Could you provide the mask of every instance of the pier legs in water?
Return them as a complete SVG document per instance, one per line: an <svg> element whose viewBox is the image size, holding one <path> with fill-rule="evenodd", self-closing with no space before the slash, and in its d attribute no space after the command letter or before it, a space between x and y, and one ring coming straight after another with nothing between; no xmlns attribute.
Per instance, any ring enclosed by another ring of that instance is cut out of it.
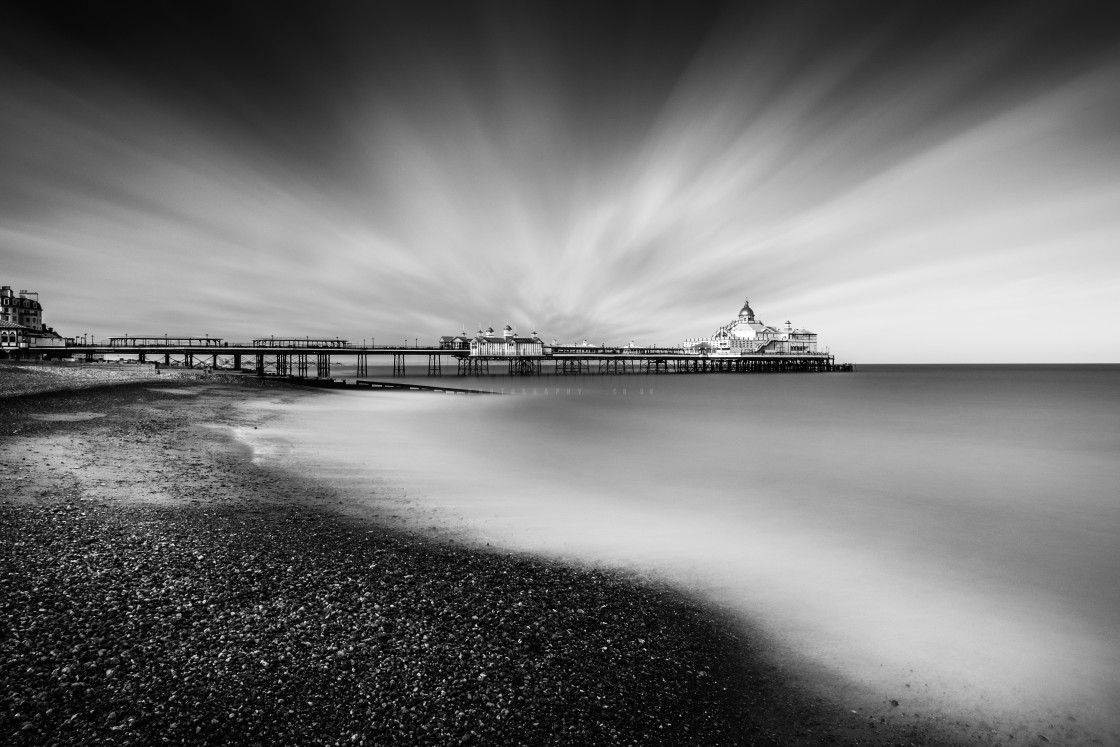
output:
<svg viewBox="0 0 1120 747"><path fill-rule="evenodd" d="M457 375L461 376L476 375L489 375L489 361L485 358L476 358L462 357L457 359Z"/></svg>

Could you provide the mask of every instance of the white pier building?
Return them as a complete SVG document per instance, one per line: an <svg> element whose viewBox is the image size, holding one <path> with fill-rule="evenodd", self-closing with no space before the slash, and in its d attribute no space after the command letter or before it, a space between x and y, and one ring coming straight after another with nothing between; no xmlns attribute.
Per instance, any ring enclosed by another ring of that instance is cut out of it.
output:
<svg viewBox="0 0 1120 747"><path fill-rule="evenodd" d="M783 328L770 327L757 319L747 299L737 318L722 326L710 337L690 339L682 342L682 348L689 352L736 356L745 355L792 355L817 353L817 334L804 329L795 329L788 320Z"/></svg>

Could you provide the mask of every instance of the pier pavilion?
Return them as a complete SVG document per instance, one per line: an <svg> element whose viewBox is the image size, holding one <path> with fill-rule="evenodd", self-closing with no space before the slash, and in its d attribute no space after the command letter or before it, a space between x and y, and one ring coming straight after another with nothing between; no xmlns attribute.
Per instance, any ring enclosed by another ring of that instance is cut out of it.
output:
<svg viewBox="0 0 1120 747"><path fill-rule="evenodd" d="M742 355L768 354L773 355L815 355L817 351L817 334L804 329L795 329L788 320L783 329L764 324L757 318L747 299L736 318L721 326L710 337L689 339L682 343L682 349L719 354Z"/></svg>

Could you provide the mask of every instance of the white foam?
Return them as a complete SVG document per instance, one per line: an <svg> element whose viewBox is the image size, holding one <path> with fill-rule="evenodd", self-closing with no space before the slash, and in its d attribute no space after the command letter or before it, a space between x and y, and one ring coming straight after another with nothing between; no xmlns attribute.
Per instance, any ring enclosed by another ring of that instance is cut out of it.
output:
<svg viewBox="0 0 1120 747"><path fill-rule="evenodd" d="M892 446L892 435L875 436L875 453L864 457L856 432L834 455L827 443L796 428L751 426L731 445L703 435L711 423L680 420L681 410L670 407L673 422L660 422L665 413L597 400L566 401L528 398L458 398L427 395L342 392L288 405L285 419L245 437L259 457L329 479L374 502L391 500L384 491L370 498L369 487L391 480L408 498L393 497L392 507L424 528L436 525L476 541L548 555L651 571L709 596L764 624L792 660L830 671L881 699L896 698L908 709L980 718L1009 730L1030 720L1067 719L1105 723L1120 669L1114 632L1063 594L1061 577L1035 578L998 555L1016 549L1005 537L972 537L976 526L990 527L985 512L998 511L1023 535L1054 530L1037 507L1045 501L1048 472L1023 469L1004 494L992 496L990 505L974 506L994 484L987 471L960 464L930 473L916 443ZM787 452L809 460L787 474L773 468ZM1039 541L1038 550L1057 557L1068 550ZM992 450L989 465L1022 456ZM1099 496L1087 496L1086 505L1100 504ZM906 485L906 498L891 494ZM757 463L742 465L743 454Z"/></svg>

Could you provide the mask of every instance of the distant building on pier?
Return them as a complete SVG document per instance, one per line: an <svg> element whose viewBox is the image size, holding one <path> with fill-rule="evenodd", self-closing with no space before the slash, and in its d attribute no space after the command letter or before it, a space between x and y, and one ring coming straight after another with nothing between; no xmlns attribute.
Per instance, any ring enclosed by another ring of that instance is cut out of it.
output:
<svg viewBox="0 0 1120 747"><path fill-rule="evenodd" d="M544 344L535 331L528 337L518 336L512 327L507 324L500 335L496 334L491 326L485 333L481 329L474 338L469 341L470 356L495 357L526 357L543 355L544 349Z"/></svg>
<svg viewBox="0 0 1120 747"><path fill-rule="evenodd" d="M471 339L464 330L459 336L452 336L447 335L439 337L439 349L464 350L470 350Z"/></svg>
<svg viewBox="0 0 1120 747"><path fill-rule="evenodd" d="M722 326L710 337L686 340L682 345L684 349L697 352L709 352L725 355L745 355L768 354L782 355L817 354L817 334L804 329L795 329L788 320L782 329L766 325L759 320L746 300L737 318Z"/></svg>

